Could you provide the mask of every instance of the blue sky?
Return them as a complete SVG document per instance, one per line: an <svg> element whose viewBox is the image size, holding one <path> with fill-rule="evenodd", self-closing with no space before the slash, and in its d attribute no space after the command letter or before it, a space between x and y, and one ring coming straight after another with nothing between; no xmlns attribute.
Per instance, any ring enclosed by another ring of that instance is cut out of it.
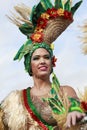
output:
<svg viewBox="0 0 87 130"><path fill-rule="evenodd" d="M0 101L12 91L16 89L21 89L26 88L33 85L33 82L31 76L30 78L26 72L25 73L23 62L23 58L20 62L16 61L13 61L13 58L17 51L20 47L26 40L26 37L19 31L17 27L10 22L9 21L6 16L6 14L10 15L10 10L13 10L13 6L22 3L24 3L31 7L35 4L36 4L36 0L10 0L2 0L4 1L0 2ZM61 85L68 85L72 86L75 90L79 89L83 90L86 85L87 87L87 55L82 54L82 52L81 48L82 44L79 38L77 37L81 36L81 31L79 27L78 26L83 24L84 22L87 18L86 9L87 11L87 0L83 0L83 2L79 9L77 11L74 16L74 22L63 32L61 36L59 36L57 40L54 42L55 46L54 54L55 54L58 59L56 64L56 68L54 68L54 70L56 74L59 79ZM73 0L74 4L77 0ZM38 3L39 0L37 0Z"/></svg>

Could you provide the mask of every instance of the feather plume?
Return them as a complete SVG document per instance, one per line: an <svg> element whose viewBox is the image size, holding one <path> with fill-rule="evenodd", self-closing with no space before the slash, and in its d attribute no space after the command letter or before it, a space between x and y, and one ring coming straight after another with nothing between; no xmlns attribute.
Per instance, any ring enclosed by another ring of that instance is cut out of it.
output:
<svg viewBox="0 0 87 130"><path fill-rule="evenodd" d="M86 22L85 21L82 27L80 27L82 31L83 35L81 38L81 42L83 43L82 49L84 54L87 54L87 19Z"/></svg>
<svg viewBox="0 0 87 130"><path fill-rule="evenodd" d="M19 5L15 6L14 5L14 9L16 10L16 12L20 14L20 17L21 15L24 19L29 20L29 16L31 12L30 8L24 4Z"/></svg>
<svg viewBox="0 0 87 130"><path fill-rule="evenodd" d="M29 18L31 11L29 7L24 4L22 4L20 5L14 6L14 8L16 12L16 13L11 12L12 15L10 16L7 15L7 16L10 20L11 21L16 25L19 27L24 23L26 23L30 25L28 26L33 26L31 20L30 22Z"/></svg>

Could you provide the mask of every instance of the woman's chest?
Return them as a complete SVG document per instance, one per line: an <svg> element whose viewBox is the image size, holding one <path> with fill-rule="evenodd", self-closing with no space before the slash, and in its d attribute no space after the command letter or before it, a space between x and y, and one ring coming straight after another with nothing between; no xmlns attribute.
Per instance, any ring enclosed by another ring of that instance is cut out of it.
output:
<svg viewBox="0 0 87 130"><path fill-rule="evenodd" d="M43 98L35 96L31 96L31 98L32 102L36 109L36 110L44 120L48 123L52 125L55 125L56 123L57 122L53 119L52 112L52 111L50 107L47 102L43 101Z"/></svg>

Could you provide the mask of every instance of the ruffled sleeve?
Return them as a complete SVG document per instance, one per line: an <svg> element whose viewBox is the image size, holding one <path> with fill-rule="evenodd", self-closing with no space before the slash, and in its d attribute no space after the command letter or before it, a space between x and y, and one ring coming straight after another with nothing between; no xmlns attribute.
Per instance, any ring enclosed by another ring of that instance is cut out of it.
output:
<svg viewBox="0 0 87 130"><path fill-rule="evenodd" d="M0 130L5 130L5 127L3 121L3 116L4 114L2 109L1 108L1 104L0 106Z"/></svg>

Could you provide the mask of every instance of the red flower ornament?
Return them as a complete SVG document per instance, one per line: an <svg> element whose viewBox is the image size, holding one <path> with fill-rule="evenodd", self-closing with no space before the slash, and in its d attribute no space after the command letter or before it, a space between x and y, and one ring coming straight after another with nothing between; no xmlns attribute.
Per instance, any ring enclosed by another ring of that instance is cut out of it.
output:
<svg viewBox="0 0 87 130"><path fill-rule="evenodd" d="M55 62L57 61L57 57L56 59L54 55L52 58L52 63L53 67L57 67L56 66Z"/></svg>
<svg viewBox="0 0 87 130"><path fill-rule="evenodd" d="M36 27L35 30L35 32L41 32L39 33L43 32L43 29L39 27Z"/></svg>
<svg viewBox="0 0 87 130"><path fill-rule="evenodd" d="M51 8L47 9L47 12L50 16L50 18L56 18L58 16L57 9L53 8L49 9Z"/></svg>
<svg viewBox="0 0 87 130"><path fill-rule="evenodd" d="M37 27L43 28L44 29L47 25L48 20L47 19L39 18L37 22Z"/></svg>
<svg viewBox="0 0 87 130"><path fill-rule="evenodd" d="M35 33L33 33L30 37L33 42L38 42L39 43L43 41L43 33L39 32Z"/></svg>
<svg viewBox="0 0 87 130"><path fill-rule="evenodd" d="M61 8L60 7L57 11L58 15L60 16L64 16L64 10Z"/></svg>
<svg viewBox="0 0 87 130"><path fill-rule="evenodd" d="M65 19L69 19L72 20L72 16L71 12L70 12L66 10L64 12L64 17Z"/></svg>
<svg viewBox="0 0 87 130"><path fill-rule="evenodd" d="M42 13L41 16L42 19L46 19L49 20L50 15L46 13Z"/></svg>

